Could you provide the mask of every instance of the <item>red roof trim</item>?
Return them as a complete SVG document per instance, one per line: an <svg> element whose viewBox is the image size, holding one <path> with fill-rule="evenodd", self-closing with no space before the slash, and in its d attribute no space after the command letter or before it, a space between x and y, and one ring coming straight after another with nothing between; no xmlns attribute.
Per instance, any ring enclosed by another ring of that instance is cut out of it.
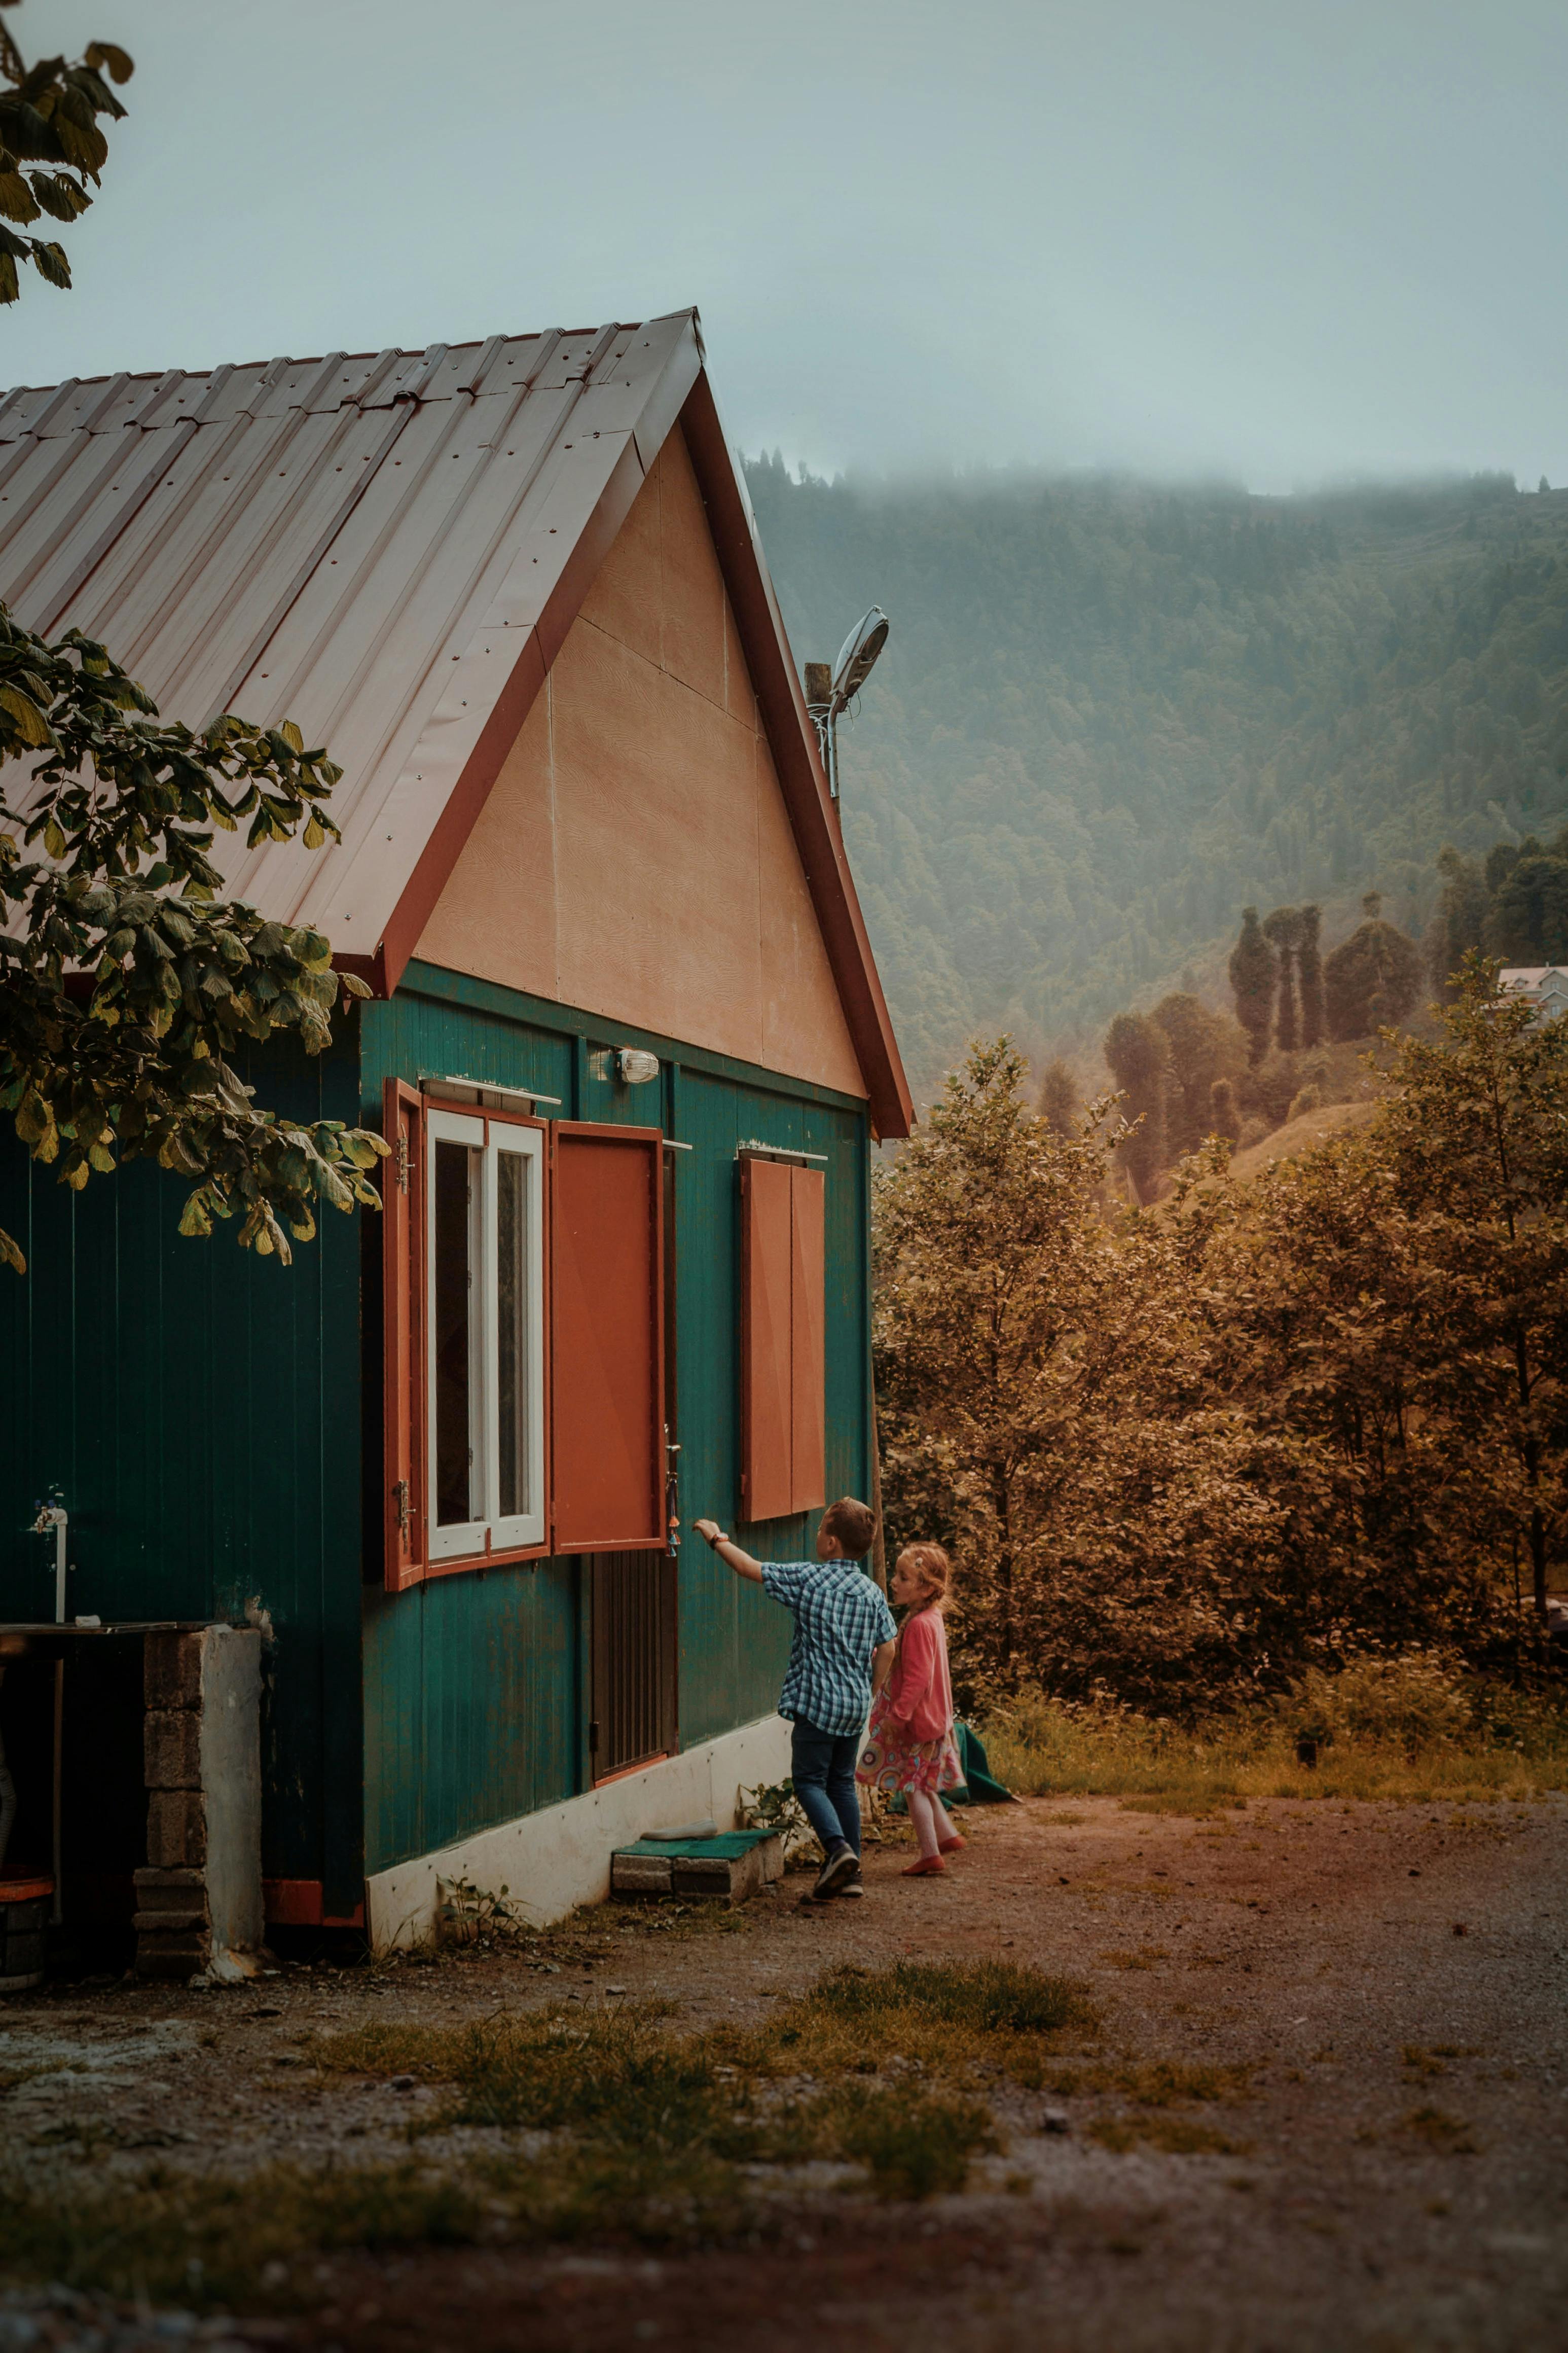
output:
<svg viewBox="0 0 1568 2353"><path fill-rule="evenodd" d="M912 1102L817 747L788 639L708 378L700 375L682 413L682 422L808 885L869 1098L874 1126L882 1138L908 1136L914 1118Z"/></svg>

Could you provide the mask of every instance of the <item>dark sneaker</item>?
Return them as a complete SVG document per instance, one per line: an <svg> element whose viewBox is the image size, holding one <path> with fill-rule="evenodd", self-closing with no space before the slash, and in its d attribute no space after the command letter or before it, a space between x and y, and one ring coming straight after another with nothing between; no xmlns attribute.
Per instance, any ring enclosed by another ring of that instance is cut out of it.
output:
<svg viewBox="0 0 1568 2353"><path fill-rule="evenodd" d="M838 1888L837 1894L840 1898L864 1898L866 1891L860 1870L858 1866L854 1874Z"/></svg>
<svg viewBox="0 0 1568 2353"><path fill-rule="evenodd" d="M813 1889L813 1898L818 1902L839 1893L849 1880L858 1877L860 1866L853 1849L847 1842L833 1851L826 1860Z"/></svg>

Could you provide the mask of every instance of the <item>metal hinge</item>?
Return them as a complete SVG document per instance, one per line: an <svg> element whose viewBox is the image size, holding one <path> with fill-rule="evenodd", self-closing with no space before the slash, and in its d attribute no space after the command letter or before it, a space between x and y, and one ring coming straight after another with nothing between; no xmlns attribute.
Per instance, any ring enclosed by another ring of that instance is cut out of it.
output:
<svg viewBox="0 0 1568 2353"><path fill-rule="evenodd" d="M600 1728L597 1720L591 1720L588 1726L588 1747L591 1755L596 1754L599 1746Z"/></svg>
<svg viewBox="0 0 1568 2353"><path fill-rule="evenodd" d="M410 1158L406 1129L400 1128L395 1140L395 1159L398 1188L406 1195L410 1186Z"/></svg>
<svg viewBox="0 0 1568 2353"><path fill-rule="evenodd" d="M405 1542L411 1538L411 1494L408 1480L400 1480L395 1483L393 1490L395 1504L396 1523L399 1533Z"/></svg>

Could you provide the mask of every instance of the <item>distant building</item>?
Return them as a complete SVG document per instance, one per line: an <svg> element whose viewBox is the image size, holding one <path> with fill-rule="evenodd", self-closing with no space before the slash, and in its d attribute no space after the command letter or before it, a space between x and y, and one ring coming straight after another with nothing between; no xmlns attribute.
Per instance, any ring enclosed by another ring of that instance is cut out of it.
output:
<svg viewBox="0 0 1568 2353"><path fill-rule="evenodd" d="M1546 1021L1568 1012L1568 966L1547 965L1543 966L1503 968L1498 976L1500 992L1525 997L1532 1000L1539 1009L1539 1018Z"/></svg>

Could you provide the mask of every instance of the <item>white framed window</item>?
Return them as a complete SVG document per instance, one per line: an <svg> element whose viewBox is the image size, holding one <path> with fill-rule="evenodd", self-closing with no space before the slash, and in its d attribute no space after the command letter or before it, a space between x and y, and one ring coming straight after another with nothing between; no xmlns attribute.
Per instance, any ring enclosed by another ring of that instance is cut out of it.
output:
<svg viewBox="0 0 1568 2353"><path fill-rule="evenodd" d="M544 1541L542 1135L537 1126L433 1108L426 1120L426 1261L428 1298L428 1450L429 1554L434 1561L536 1545Z"/></svg>

